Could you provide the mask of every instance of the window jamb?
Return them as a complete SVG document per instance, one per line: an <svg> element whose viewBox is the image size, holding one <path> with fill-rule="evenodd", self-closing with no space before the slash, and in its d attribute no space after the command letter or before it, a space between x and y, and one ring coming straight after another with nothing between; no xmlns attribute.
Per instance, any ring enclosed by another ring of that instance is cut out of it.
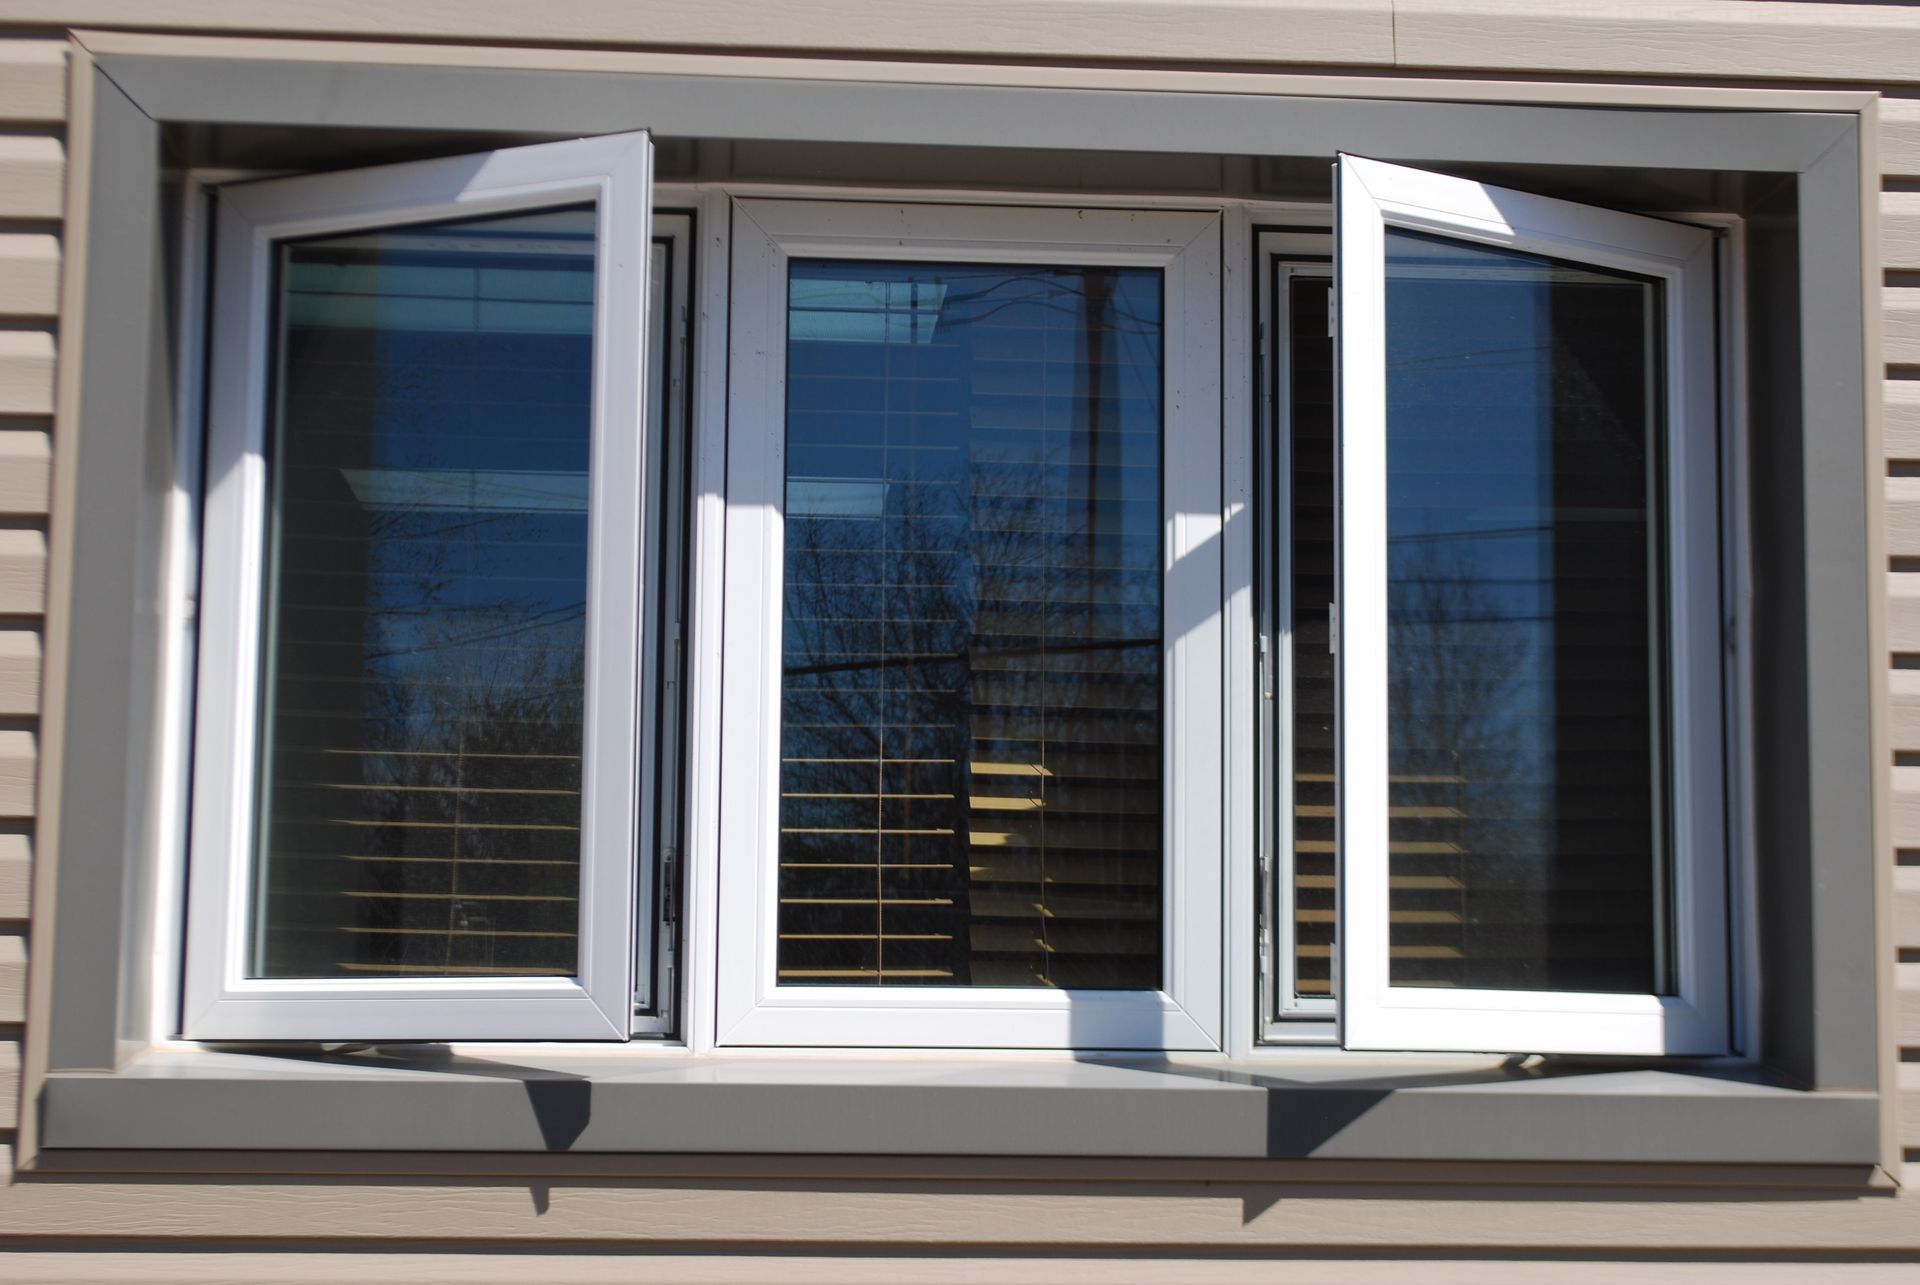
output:
<svg viewBox="0 0 1920 1285"><path fill-rule="evenodd" d="M1261 904L1265 925L1260 946L1265 958L1261 1037L1265 1042L1335 1044L1337 999L1304 997L1295 994L1295 878L1292 770L1295 640L1292 629L1292 440L1290 343L1292 338L1286 288L1295 277L1333 281L1331 226L1322 231L1264 228L1257 233L1259 318L1267 336L1260 371L1263 380L1260 435L1268 450L1260 469L1261 541L1264 553L1260 569L1264 665L1260 696L1261 866L1266 875Z"/></svg>

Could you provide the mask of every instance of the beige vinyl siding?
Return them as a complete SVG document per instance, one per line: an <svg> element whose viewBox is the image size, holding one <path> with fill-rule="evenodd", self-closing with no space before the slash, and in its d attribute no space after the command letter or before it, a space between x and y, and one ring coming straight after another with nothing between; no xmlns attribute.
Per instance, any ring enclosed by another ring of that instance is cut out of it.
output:
<svg viewBox="0 0 1920 1285"><path fill-rule="evenodd" d="M998 1280L1350 1280L1776 1281L1908 1279L1914 1264L1756 1263L1734 1257L1920 1254L1920 962L1896 964L1902 1100L1900 1135L1909 1160L1903 1192L1829 1194L1735 1174L1679 1192L1666 1172L1625 1169L1567 1180L1535 1168L1465 1172L1434 1166L1114 1166L715 1161L611 1157L131 1158L102 1160L114 1181L6 1180L10 1151L0 1155L0 1237L51 1237L69 1248L0 1258L0 1277L49 1281L478 1280ZM15 1123L42 639L61 239L65 43L45 34L64 27L350 39L366 58L497 64L612 61L633 49L752 49L765 75L780 51L1008 62L990 75L1035 84L1054 74L1018 60L1112 60L1144 67L1189 63L1166 83L1205 89L1204 62L1230 63L1243 92L1266 70L1344 76L1333 92L1356 94L1366 73L1493 72L1485 97L1524 100L1529 79L1743 77L1748 83L1920 92L1920 7L1695 0L1600 0L1564 8L1526 0L995 0L684 0L536 3L532 0L7 0L0 21L30 34L0 42L0 1131ZM1920 248L1920 96L1884 103L1881 135L1885 342L1889 657L1894 943L1904 958L1920 958L1920 764L1920 693L1920 601L1920 377ZM723 1252L661 1259L453 1252L467 1241L479 1246L709 1244ZM893 1256L985 1245L1133 1250L1118 1259L996 1257L938 1265ZM801 73L942 78L942 71L801 61ZM1206 1253L1284 1252L1292 1272ZM1730 1261L1633 1262L1659 1252ZM1110 74L1084 65L1057 73L1061 82ZM742 1254L813 1248L781 1263ZM281 1255L259 1247L269 1241L324 1254ZM1398 1255L1384 1265L1354 1261L1366 1249ZM882 1254L836 1257L854 1245L893 1247ZM137 1252L76 1252L108 1241ZM438 1252L377 1255L430 1242Z"/></svg>
<svg viewBox="0 0 1920 1285"><path fill-rule="evenodd" d="M1892 754L1889 823L1893 880L1893 911L1896 1038L1900 1046L1897 1127L1910 1181L1920 1180L1920 965L1906 960L1920 958L1920 609L1920 460L1920 189L1920 139L1920 100L1887 98L1882 104L1879 160L1882 168L1881 245L1884 272L1882 352L1888 378L1884 386L1884 439L1889 475L1886 482L1887 553L1890 561L1887 631L1890 656L1888 742ZM1920 31L1920 11L1898 15ZM1905 74L1912 79L1920 65Z"/></svg>
<svg viewBox="0 0 1920 1285"><path fill-rule="evenodd" d="M647 1279L699 1285L747 1281L777 1281L785 1285L967 1285L989 1278L999 1285L1110 1285L1177 1280L1185 1285L1270 1285L1273 1281L1345 1282L1351 1285L1485 1285L1490 1281L1552 1279L1556 1285L1645 1285L1647 1266L1615 1262L1520 1259L1369 1263L1312 1255L1284 1261L1206 1261L1151 1253L1127 1258L1006 1255L935 1262L901 1255L815 1255L778 1261L748 1255L668 1253L637 1262L625 1257L595 1259L555 1254L499 1256L476 1253L333 1253L296 1255L246 1251L185 1259L148 1250L103 1256L71 1251L18 1254L13 1264L23 1277L42 1285L115 1285L159 1281L212 1285L255 1285L264 1280L293 1285L369 1280L403 1280L420 1285L486 1285L493 1282L578 1282L582 1285L627 1285L643 1270ZM1803 1285L1809 1278L1806 1264L1663 1263L1660 1278L1667 1285ZM1894 1264L1822 1265L1820 1280L1841 1285L1903 1285L1911 1279L1911 1266Z"/></svg>
<svg viewBox="0 0 1920 1285"><path fill-rule="evenodd" d="M44 609L51 440L61 248L59 222L64 200L65 158L61 129L67 96L67 42L53 39L0 40L0 1139L10 1137L20 1111L21 1026L25 1005L30 872L42 653L40 614Z"/></svg>

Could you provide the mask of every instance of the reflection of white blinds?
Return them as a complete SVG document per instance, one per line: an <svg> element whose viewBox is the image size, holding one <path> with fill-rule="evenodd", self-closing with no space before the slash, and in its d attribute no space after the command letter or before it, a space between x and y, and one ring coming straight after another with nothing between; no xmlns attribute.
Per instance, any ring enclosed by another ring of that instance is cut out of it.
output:
<svg viewBox="0 0 1920 1285"><path fill-rule="evenodd" d="M1154 272L795 262L789 336L779 975L784 983L1150 988L1160 986L1161 754L1159 275Z"/></svg>

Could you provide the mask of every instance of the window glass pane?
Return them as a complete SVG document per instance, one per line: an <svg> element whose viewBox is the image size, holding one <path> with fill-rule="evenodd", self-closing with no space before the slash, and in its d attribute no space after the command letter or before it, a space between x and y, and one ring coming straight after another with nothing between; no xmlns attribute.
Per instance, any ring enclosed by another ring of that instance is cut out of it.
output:
<svg viewBox="0 0 1920 1285"><path fill-rule="evenodd" d="M1161 568L1162 283L1158 270L794 261L790 274L778 970L782 984L896 984L1148 989L1161 985Z"/></svg>
<svg viewBox="0 0 1920 1285"><path fill-rule="evenodd" d="M1664 793L1660 495L1660 284L1637 276L1391 229L1387 233L1390 908L1391 984L1537 990L1647 992L1662 989Z"/></svg>
<svg viewBox="0 0 1920 1285"><path fill-rule="evenodd" d="M594 212L591 207L408 227L285 244L279 249L272 483L254 974L267 977L569 975L577 970L580 804L594 279Z"/></svg>
<svg viewBox="0 0 1920 1285"><path fill-rule="evenodd" d="M1301 998L1333 995L1331 962L1335 916L1336 767L1334 657L1330 651L1330 605L1334 598L1333 342L1327 331L1331 278L1295 275L1288 278L1283 306L1288 308L1288 431L1290 584L1291 697L1294 991Z"/></svg>

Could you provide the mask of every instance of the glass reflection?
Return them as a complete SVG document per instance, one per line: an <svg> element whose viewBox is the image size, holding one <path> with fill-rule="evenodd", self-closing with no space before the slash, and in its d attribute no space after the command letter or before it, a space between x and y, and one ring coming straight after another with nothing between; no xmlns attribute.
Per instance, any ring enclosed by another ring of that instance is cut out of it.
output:
<svg viewBox="0 0 1920 1285"><path fill-rule="evenodd" d="M1387 235L1389 575L1390 971L1393 985L1646 993L1659 989L1664 884L1663 625L1660 608L1660 284L1636 276L1390 229Z"/></svg>
<svg viewBox="0 0 1920 1285"><path fill-rule="evenodd" d="M595 212L585 208L430 224L284 244L279 250L271 521L254 972L256 977L566 975L576 971Z"/></svg>
<svg viewBox="0 0 1920 1285"><path fill-rule="evenodd" d="M1161 982L1161 280L1156 270L811 261L790 265L778 971L782 984L1157 988Z"/></svg>
<svg viewBox="0 0 1920 1285"><path fill-rule="evenodd" d="M1294 275L1287 279L1288 440L1290 577L1291 771L1293 853L1294 989L1297 996L1323 998L1334 994L1332 962L1336 908L1336 717L1335 659L1329 646L1334 585L1334 347L1328 326L1331 278Z"/></svg>

